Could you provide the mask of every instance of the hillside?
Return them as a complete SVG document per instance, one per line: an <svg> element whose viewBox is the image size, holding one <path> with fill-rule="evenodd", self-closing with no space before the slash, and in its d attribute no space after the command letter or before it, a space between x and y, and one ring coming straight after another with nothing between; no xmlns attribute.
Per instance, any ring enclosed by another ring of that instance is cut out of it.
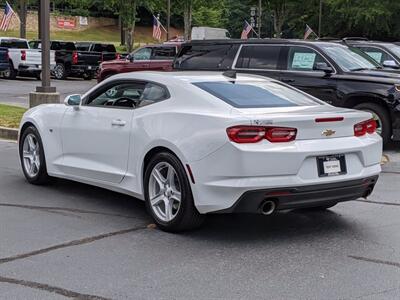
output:
<svg viewBox="0 0 400 300"><path fill-rule="evenodd" d="M74 30L52 31L51 34L51 39L58 40L81 41L96 41L109 42L113 43L118 46L120 43L120 33L117 26L107 26L105 27L90 28L85 30L79 31ZM135 29L135 47L139 44L157 43L157 40L152 39L152 27L147 27L137 26ZM8 36L19 37L19 31L8 31L0 33L0 35L4 36ZM37 31L27 31L27 39L37 39ZM182 35L182 31L171 27L171 36ZM164 32L162 39L164 41L166 37Z"/></svg>

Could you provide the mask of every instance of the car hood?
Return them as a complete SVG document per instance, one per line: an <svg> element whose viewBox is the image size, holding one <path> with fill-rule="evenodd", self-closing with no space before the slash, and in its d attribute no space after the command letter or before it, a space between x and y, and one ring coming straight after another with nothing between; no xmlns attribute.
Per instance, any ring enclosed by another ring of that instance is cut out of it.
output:
<svg viewBox="0 0 400 300"><path fill-rule="evenodd" d="M342 75L342 79L347 79L361 81L365 81L381 83L394 84L399 84L400 82L400 71L390 70L384 69L381 69L377 70L367 70L355 71L347 72Z"/></svg>

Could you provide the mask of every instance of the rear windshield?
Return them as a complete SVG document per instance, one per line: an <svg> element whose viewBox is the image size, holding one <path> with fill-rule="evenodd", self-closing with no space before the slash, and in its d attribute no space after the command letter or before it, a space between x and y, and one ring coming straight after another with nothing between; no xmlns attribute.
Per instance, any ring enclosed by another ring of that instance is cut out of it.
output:
<svg viewBox="0 0 400 300"><path fill-rule="evenodd" d="M0 45L0 47L2 47L14 49L28 49L29 47L27 42L26 41L16 40L1 40Z"/></svg>
<svg viewBox="0 0 400 300"><path fill-rule="evenodd" d="M233 106L239 108L266 108L283 107L306 106L312 106L321 105L322 102L305 94L285 86L277 82L259 81L261 82L238 82L233 81L229 82L197 82L192 84Z"/></svg>

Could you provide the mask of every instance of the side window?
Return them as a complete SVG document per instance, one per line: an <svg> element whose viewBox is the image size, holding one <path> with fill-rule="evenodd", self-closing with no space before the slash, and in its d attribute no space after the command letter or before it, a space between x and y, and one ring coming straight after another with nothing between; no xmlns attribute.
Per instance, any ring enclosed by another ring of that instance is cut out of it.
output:
<svg viewBox="0 0 400 300"><path fill-rule="evenodd" d="M152 59L155 60L170 60L174 58L176 54L176 48L174 47L157 47L153 49L153 54Z"/></svg>
<svg viewBox="0 0 400 300"><path fill-rule="evenodd" d="M140 101L146 86L146 83L136 82L131 82L127 83L118 83L95 92L90 96L86 103L87 106L107 106L121 108L134 108L138 105Z"/></svg>
<svg viewBox="0 0 400 300"><path fill-rule="evenodd" d="M164 100L168 98L169 98L169 94L166 88L162 86L152 83L147 83L144 90L139 103L138 107L142 107L151 104Z"/></svg>
<svg viewBox="0 0 400 300"><path fill-rule="evenodd" d="M289 48L288 55L287 66L287 70L304 71L313 71L317 63L325 63L329 65L322 56L312 49L304 47L298 46L293 46Z"/></svg>
<svg viewBox="0 0 400 300"><path fill-rule="evenodd" d="M263 69L274 70L278 69L279 57L281 46L273 46L256 45L252 46L243 46L239 55L238 60L236 66L238 68Z"/></svg>
<svg viewBox="0 0 400 300"><path fill-rule="evenodd" d="M133 55L134 60L150 60L151 56L152 50L151 48L144 48L135 52Z"/></svg>
<svg viewBox="0 0 400 300"><path fill-rule="evenodd" d="M134 108L146 106L169 98L169 93L166 87L154 83L136 82L127 82L121 83L113 84L96 91L88 97L85 105L99 107L106 106L120 108Z"/></svg>
<svg viewBox="0 0 400 300"><path fill-rule="evenodd" d="M224 62L228 57L232 45L227 44L223 45L211 45L192 45L184 46L181 50L177 59L175 63L175 67L181 69L211 70L217 70L221 68Z"/></svg>
<svg viewBox="0 0 400 300"><path fill-rule="evenodd" d="M368 47L360 46L356 48L358 48L364 52L372 58L379 63L382 63L387 60L394 60L389 54L382 50L378 48L372 47Z"/></svg>

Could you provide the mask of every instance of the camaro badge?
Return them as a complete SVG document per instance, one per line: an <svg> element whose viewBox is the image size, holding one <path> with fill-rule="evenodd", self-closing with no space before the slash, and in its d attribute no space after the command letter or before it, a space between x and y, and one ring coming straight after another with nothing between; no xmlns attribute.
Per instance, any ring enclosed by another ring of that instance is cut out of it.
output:
<svg viewBox="0 0 400 300"><path fill-rule="evenodd" d="M329 129L328 129L324 131L323 130L322 135L324 135L328 137L333 135L337 132L336 131Z"/></svg>

